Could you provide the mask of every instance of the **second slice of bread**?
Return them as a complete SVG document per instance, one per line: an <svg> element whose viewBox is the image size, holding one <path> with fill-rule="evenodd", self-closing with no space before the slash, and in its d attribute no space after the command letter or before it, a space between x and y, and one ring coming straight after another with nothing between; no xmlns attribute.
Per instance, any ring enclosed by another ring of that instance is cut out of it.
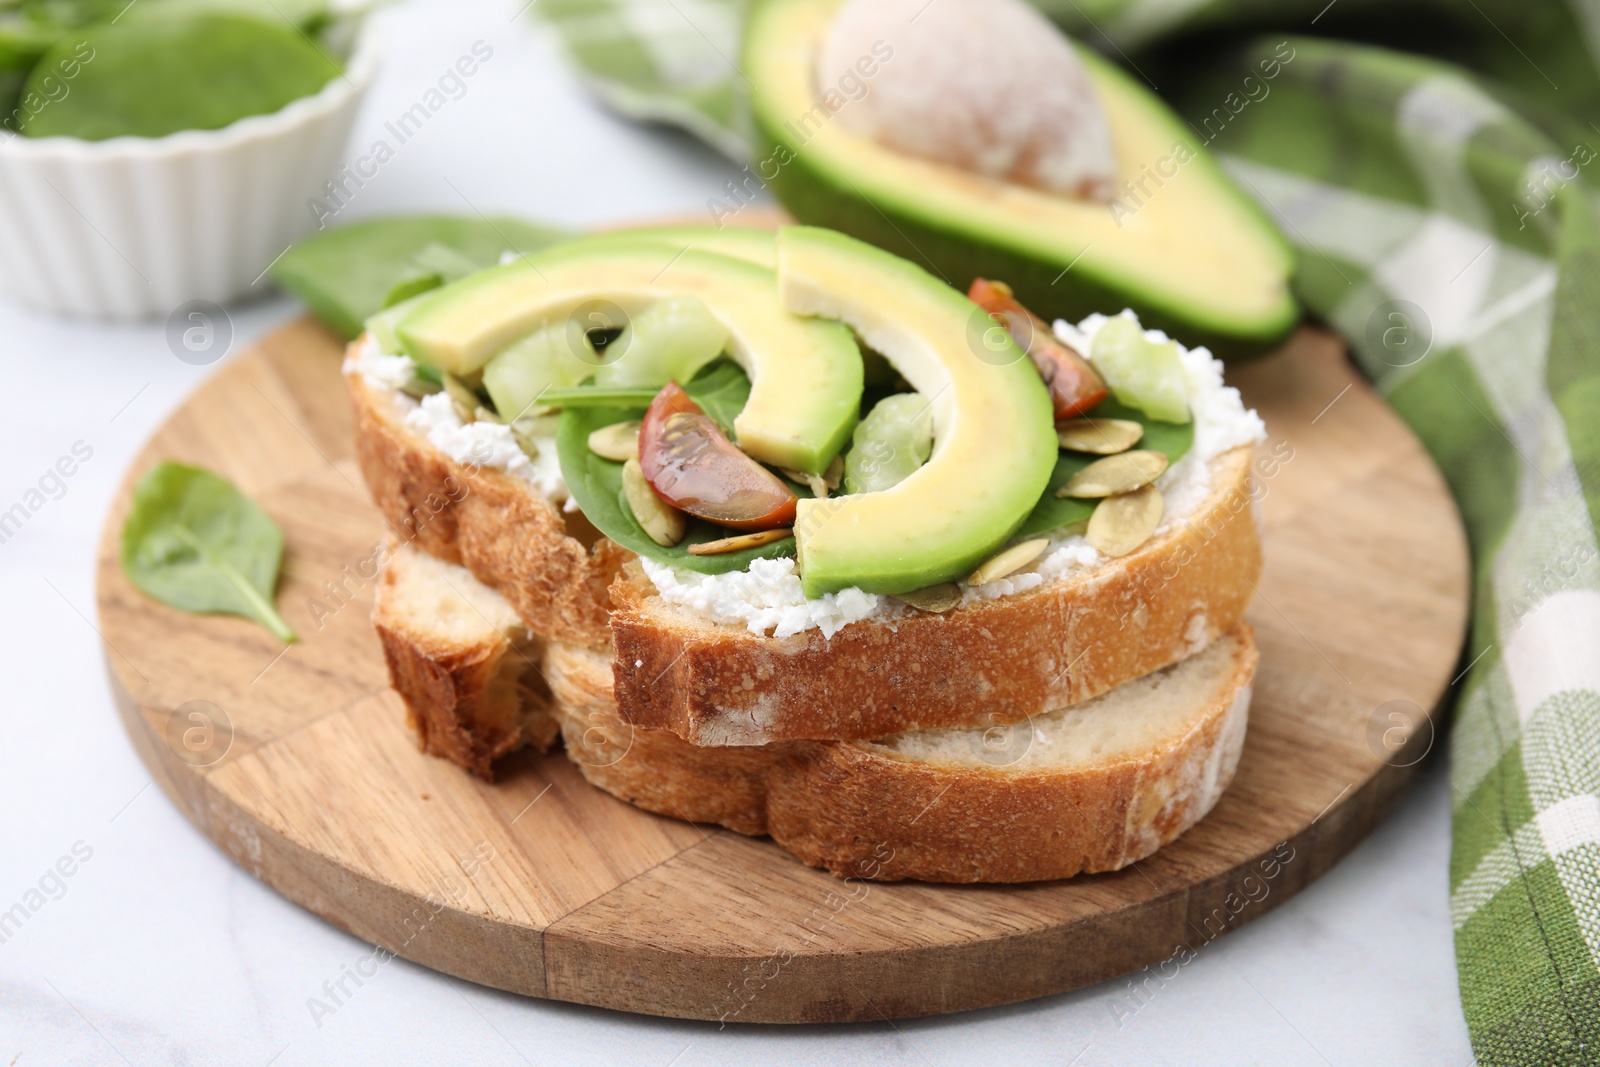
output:
<svg viewBox="0 0 1600 1067"><path fill-rule="evenodd" d="M844 877L952 882L1021 882L1120 869L1173 840L1208 813L1232 778L1242 750L1257 654L1249 628L1240 626L1182 662L1126 683L1096 698L1012 723L996 721L977 728L904 732L874 741L789 741L759 746L711 748L692 745L669 731L639 728L618 715L608 656L599 650L561 643L547 645L543 662L552 697L547 709L561 728L567 752L590 782L647 810L752 834L765 833L802 860ZM449 633L429 634L434 619L496 618L492 603L472 603L494 594L460 568L403 548L388 565L375 614L391 665L415 665L393 676L417 724L457 723L471 735L477 694L497 685L482 656L460 657ZM436 674L448 676L452 684L420 684ZM430 749L459 763L458 750ZM502 654L502 670L522 671Z"/></svg>

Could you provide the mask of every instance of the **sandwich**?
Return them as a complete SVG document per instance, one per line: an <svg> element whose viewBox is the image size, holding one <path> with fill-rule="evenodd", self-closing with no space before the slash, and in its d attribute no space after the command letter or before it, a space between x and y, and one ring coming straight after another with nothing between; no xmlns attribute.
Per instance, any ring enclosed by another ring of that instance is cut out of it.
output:
<svg viewBox="0 0 1600 1067"><path fill-rule="evenodd" d="M1189 350L1125 313L1047 326L997 281L979 280L964 294L903 259L831 231L792 226L778 232L644 229L575 240L413 297L374 317L345 360L364 476L397 539L373 617L422 747L487 778L496 759L525 745L562 745L593 784L652 811L771 837L805 862L855 876L879 849L873 878L1024 882L1118 868L1146 856L1203 817L1232 777L1241 747L1257 653L1242 617L1262 561L1250 486L1251 448L1265 433L1204 349Z"/></svg>

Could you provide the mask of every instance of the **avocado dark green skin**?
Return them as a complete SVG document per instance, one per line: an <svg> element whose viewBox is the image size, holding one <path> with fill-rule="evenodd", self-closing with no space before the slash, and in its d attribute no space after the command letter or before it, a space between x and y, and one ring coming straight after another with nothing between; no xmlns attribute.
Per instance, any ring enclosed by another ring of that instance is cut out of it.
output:
<svg viewBox="0 0 1600 1067"><path fill-rule="evenodd" d="M976 196L925 196L924 186L940 181L935 172L881 182L870 156L809 146L809 124L831 107L794 83L795 34L815 34L840 0L756 0L747 19L743 47L746 68L762 73L752 94L756 149L751 169L800 222L834 229L880 247L922 266L963 292L977 276L1006 282L1024 304L1044 318L1076 320L1095 312L1114 313L1131 306L1146 326L1161 329L1189 347L1205 346L1224 360L1246 359L1271 350L1296 326L1301 312L1288 286L1296 253L1259 205L1236 186L1166 103L1121 68L1080 45L1077 51L1100 91L1116 94L1120 111L1137 113L1142 137L1159 134L1189 151L1186 180L1208 183L1220 205L1239 216L1241 245L1275 261L1282 286L1265 307L1194 296L1194 288L1165 284L1173 270L1206 268L1161 262L1159 246L1148 248L1149 269L1137 269L1093 246L1107 237L1103 225L1084 230L1040 218L1031 228L1054 240L1054 248L1017 238L1019 217ZM780 64L782 72L774 84L764 80L764 63ZM1165 224L1181 228L1185 217L1165 211ZM1192 241L1207 241L1207 227L1196 226ZM1146 179L1132 175L1123 185L1136 184ZM1208 276L1204 281L1226 283L1227 279Z"/></svg>
<svg viewBox="0 0 1600 1067"><path fill-rule="evenodd" d="M1161 306L1132 298L1124 286L1114 287L1101 283L1080 268L1063 271L1063 265L1039 261L999 246L977 244L934 227L889 206L877 208L857 189L838 185L822 171L808 166L804 151L796 152L763 127L759 159L789 158L767 185L798 222L839 230L904 257L965 292L974 278L983 277L1006 282L1025 306L1050 322L1059 318L1075 322L1094 312L1111 314L1131 305L1145 327L1162 329L1189 348L1206 346L1218 357L1231 362L1252 359L1275 349L1299 321L1293 318L1271 332L1252 336L1196 328L1191 321L1167 313Z"/></svg>

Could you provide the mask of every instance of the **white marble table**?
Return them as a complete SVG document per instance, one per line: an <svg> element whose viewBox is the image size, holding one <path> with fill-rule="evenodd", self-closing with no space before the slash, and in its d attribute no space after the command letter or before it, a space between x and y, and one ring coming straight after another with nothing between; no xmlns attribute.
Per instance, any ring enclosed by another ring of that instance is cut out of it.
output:
<svg viewBox="0 0 1600 1067"><path fill-rule="evenodd" d="M93 554L108 501L136 447L214 367L188 366L168 351L162 322L114 325L59 320L0 303L0 358L8 398L0 424L0 512L21 500L74 444L93 452L14 536L0 544L0 656L6 680L0 762L0 912L45 883L45 903L0 944L0 1064L432 1064L646 1064L903 1062L917 1064L1449 1064L1472 1062L1457 998L1446 885L1449 797L1437 752L1396 815L1326 877L1276 911L1217 942L1131 1016L1122 981L1013 1007L897 1024L769 1029L676 1022L530 1000L466 984L398 960L386 965L332 1015L314 1019L307 1002L369 949L254 881L212 846L149 782L112 709L93 623ZM387 11L388 62L351 145L357 153L478 40L495 50L461 99L449 102L348 205L346 218L409 209L515 212L575 226L702 210L736 169L684 136L630 126L601 111L583 94L530 16L511 21L521 2L438 0ZM231 308L235 350L299 311L287 298ZM66 879L46 876L76 848L80 858Z"/></svg>

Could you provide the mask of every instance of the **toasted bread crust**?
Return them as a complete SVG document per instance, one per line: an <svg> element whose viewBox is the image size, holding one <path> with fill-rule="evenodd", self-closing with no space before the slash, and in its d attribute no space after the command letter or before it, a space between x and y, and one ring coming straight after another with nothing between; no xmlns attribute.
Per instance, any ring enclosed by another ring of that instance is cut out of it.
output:
<svg viewBox="0 0 1600 1067"><path fill-rule="evenodd" d="M498 469L461 465L404 425L390 397L368 385L358 373L345 374L357 421L356 456L373 498L398 540L411 541L435 557L465 565L479 580L499 591L534 632L543 635L596 646L609 645L607 586L630 554L603 538L590 551L569 535L561 513L524 483Z"/></svg>
<svg viewBox="0 0 1600 1067"><path fill-rule="evenodd" d="M617 714L602 657L588 651L553 645L545 662L568 750L591 783L645 809L688 820L717 823L746 834L766 833L804 862L842 877L947 882L1025 882L1119 869L1148 856L1205 817L1232 779L1242 750L1258 653L1248 626L1222 637L1232 654L1230 677L1193 716L1185 734L1138 755L1087 766L1019 773L905 757L870 742L795 741L757 747L710 749L691 745L668 731L633 728ZM613 755L599 763L582 758L584 733L605 732Z"/></svg>
<svg viewBox="0 0 1600 1067"><path fill-rule="evenodd" d="M758 745L791 739L851 739L879 737L908 730L970 727L979 708L986 724L1018 721L1043 710L1076 703L1184 658L1239 625L1262 565L1259 533L1250 502L1250 448L1237 448L1212 464L1212 492L1196 516L1130 554L1080 575L942 614L913 612L889 625L869 620L847 626L829 639L814 630L781 639L758 636L741 627L713 624L665 604L636 562L626 565L611 589L615 687L622 714L637 727L670 730L698 746Z"/></svg>
<svg viewBox="0 0 1600 1067"><path fill-rule="evenodd" d="M389 595L398 576L392 568L385 568L376 592L372 622L382 645L392 684L406 705L408 722L422 751L448 760L487 780L493 780L492 764L498 758L531 743L541 751L549 750L558 730L551 713L549 693L535 664L523 664L517 652L504 640L461 642L445 640L412 622Z"/></svg>

